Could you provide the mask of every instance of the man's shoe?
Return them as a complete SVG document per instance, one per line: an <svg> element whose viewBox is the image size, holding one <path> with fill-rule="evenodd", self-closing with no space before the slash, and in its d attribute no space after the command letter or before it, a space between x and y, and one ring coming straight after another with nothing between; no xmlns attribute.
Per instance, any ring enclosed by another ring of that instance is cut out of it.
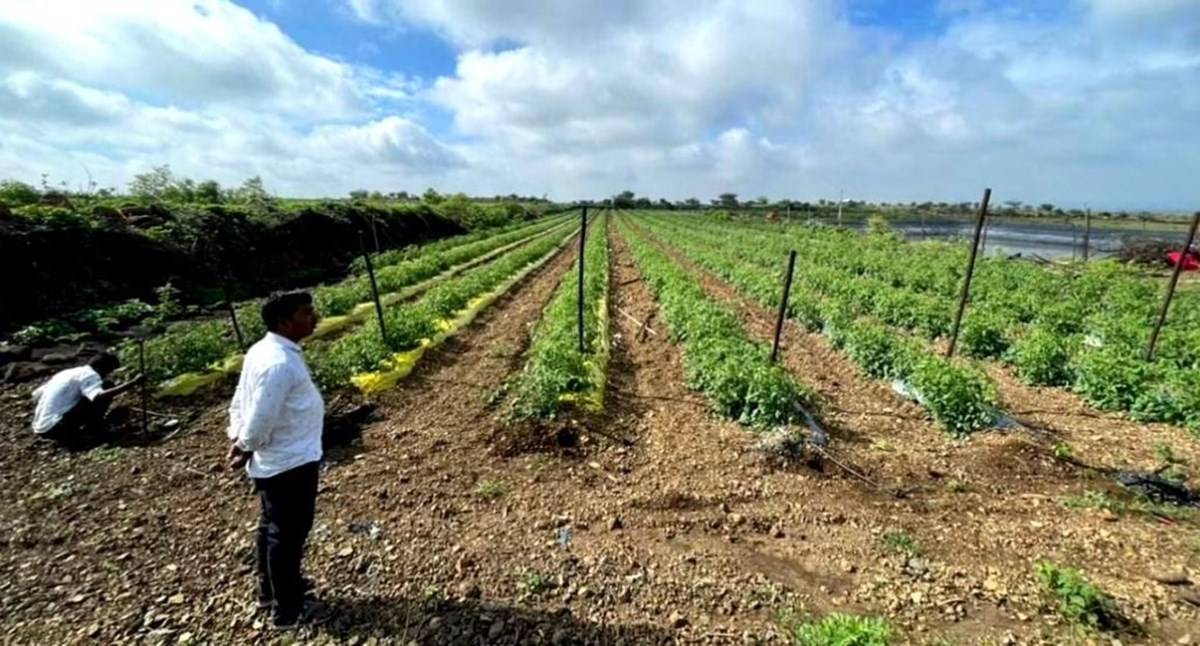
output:
<svg viewBox="0 0 1200 646"><path fill-rule="evenodd" d="M315 599L314 591L316 586L313 581L306 577L302 577L301 582L301 587L305 599ZM260 595L257 601L256 610L261 611L274 607L275 603L273 598Z"/></svg>
<svg viewBox="0 0 1200 646"><path fill-rule="evenodd" d="M333 614L331 609L324 604L316 601L305 601L300 612L295 617L287 617L276 615L274 621L274 627L279 630L289 630L304 626L314 626L323 624L332 619Z"/></svg>

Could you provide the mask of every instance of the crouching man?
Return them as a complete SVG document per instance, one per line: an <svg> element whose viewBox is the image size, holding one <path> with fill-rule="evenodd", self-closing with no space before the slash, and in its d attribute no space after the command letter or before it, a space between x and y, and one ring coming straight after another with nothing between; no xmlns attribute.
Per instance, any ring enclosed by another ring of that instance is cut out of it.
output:
<svg viewBox="0 0 1200 646"><path fill-rule="evenodd" d="M322 448L324 402L308 371L299 342L312 333L318 321L309 293L302 292L273 293L262 306L262 316L268 333L247 351L230 410L228 465L232 470L245 466L261 502L256 551L260 608L273 608L275 625L280 628L321 622L329 617L326 609L315 602L305 602L306 582L301 572L305 543L313 523Z"/></svg>
<svg viewBox="0 0 1200 646"><path fill-rule="evenodd" d="M40 436L72 448L78 448L104 439L106 433L105 416L114 398L142 382L141 374L121 385L113 387L106 379L121 365L115 355L104 353L94 357L85 365L60 371L32 393L36 403L31 429Z"/></svg>

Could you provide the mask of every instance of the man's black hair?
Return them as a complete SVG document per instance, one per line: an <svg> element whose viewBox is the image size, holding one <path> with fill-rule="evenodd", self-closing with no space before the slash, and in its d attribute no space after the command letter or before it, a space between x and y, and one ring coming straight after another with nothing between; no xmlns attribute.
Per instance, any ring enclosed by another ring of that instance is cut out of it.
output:
<svg viewBox="0 0 1200 646"><path fill-rule="evenodd" d="M101 375L106 375L116 370L120 365L120 361L116 355L108 352L104 352L94 356L89 360L88 365Z"/></svg>
<svg viewBox="0 0 1200 646"><path fill-rule="evenodd" d="M300 290L284 291L272 293L262 305L261 314L264 323L268 331L276 331L279 326L293 316L300 307L312 304L312 297L310 293Z"/></svg>

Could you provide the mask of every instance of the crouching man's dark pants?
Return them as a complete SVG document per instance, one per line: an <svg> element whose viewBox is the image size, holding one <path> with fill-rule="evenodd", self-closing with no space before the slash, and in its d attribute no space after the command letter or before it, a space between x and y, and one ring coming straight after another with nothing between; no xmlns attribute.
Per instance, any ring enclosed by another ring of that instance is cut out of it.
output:
<svg viewBox="0 0 1200 646"><path fill-rule="evenodd" d="M255 488L259 495L262 511L257 534L257 563L261 601L275 601L275 618L281 621L292 621L301 611L304 595L301 567L305 543L313 523L318 484L319 462L312 462L289 470L269 478L254 479Z"/></svg>

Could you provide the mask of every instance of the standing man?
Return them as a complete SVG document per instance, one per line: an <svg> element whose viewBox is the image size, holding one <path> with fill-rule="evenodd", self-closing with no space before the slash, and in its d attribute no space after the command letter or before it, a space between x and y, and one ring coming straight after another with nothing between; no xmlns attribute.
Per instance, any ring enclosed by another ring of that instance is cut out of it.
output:
<svg viewBox="0 0 1200 646"><path fill-rule="evenodd" d="M262 307L262 317L268 333L247 351L237 388L230 406L229 437L233 442L226 457L231 470L245 466L261 501L261 514L257 537L257 562L260 607L273 607L275 626L289 627L304 623L321 623L329 614L315 602L305 602L305 582L301 573L304 546L313 522L322 448L324 404L305 363L299 341L312 333L318 321L310 294L296 291L271 294Z"/></svg>
<svg viewBox="0 0 1200 646"><path fill-rule="evenodd" d="M115 388L106 379L120 364L116 356L107 352L94 356L86 365L60 371L31 394L36 402L31 429L41 437L51 439L71 448L82 447L104 435L105 415L114 398L143 381L141 375Z"/></svg>

